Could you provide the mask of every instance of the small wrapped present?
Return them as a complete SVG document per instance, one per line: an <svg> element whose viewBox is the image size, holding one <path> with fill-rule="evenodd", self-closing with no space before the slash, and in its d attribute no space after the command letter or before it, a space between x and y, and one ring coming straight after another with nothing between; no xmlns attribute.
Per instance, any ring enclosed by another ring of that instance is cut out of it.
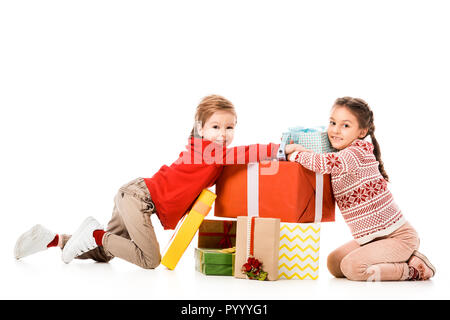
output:
<svg viewBox="0 0 450 320"><path fill-rule="evenodd" d="M319 260L320 238L320 223L280 223L280 230L279 259L278 266L280 279L301 279L299 280L309 279L316 280L319 275Z"/></svg>
<svg viewBox="0 0 450 320"><path fill-rule="evenodd" d="M252 278L262 280L278 280L278 274L279 243L280 237L280 220L272 218L264 218L240 216L237 220L236 256L235 261L235 271L234 276L237 278Z"/></svg>
<svg viewBox="0 0 450 320"><path fill-rule="evenodd" d="M172 270L175 268L178 262L195 235L205 217L209 212L216 197L216 195L205 188L194 203L188 214L186 214L178 224L163 254L161 264Z"/></svg>
<svg viewBox="0 0 450 320"><path fill-rule="evenodd" d="M198 248L209 248L214 249L227 248L234 247L236 243L236 220L223 220L205 219L200 226L198 236Z"/></svg>
<svg viewBox="0 0 450 320"><path fill-rule="evenodd" d="M234 271L235 257L234 248L226 249L215 249L195 248L195 260L196 270L206 275L217 275L230 276L234 275Z"/></svg>
<svg viewBox="0 0 450 320"><path fill-rule="evenodd" d="M335 201L332 190L330 175L321 175L307 169L295 162L277 161L264 162L225 166L220 177L216 182L216 191L217 197L214 208L214 215L218 217L235 218L239 216L256 216L269 218L278 218L283 222L299 223L328 222L335 220ZM265 170L275 167L279 170L274 174L265 174Z"/></svg>
<svg viewBox="0 0 450 320"><path fill-rule="evenodd" d="M334 152L338 151L331 146L325 127L315 127L311 128L299 127L288 128L288 131L282 134L282 138L280 146L277 157L280 159L284 157L284 148L286 144L294 143L299 144L303 146L307 149L311 150L318 153L325 153Z"/></svg>

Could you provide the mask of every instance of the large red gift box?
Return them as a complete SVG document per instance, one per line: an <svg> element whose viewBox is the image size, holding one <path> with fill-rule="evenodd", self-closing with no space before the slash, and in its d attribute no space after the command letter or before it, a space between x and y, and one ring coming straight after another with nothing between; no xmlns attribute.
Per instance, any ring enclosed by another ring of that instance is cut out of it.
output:
<svg viewBox="0 0 450 320"><path fill-rule="evenodd" d="M218 217L235 218L239 216L256 216L270 218L279 218L281 222L301 223L324 222L330 222L335 220L335 201L332 190L330 175L321 175L307 169L295 162L275 161L265 161L246 164L228 165L224 166L222 174L216 182L216 192L217 196L215 204L214 215Z"/></svg>

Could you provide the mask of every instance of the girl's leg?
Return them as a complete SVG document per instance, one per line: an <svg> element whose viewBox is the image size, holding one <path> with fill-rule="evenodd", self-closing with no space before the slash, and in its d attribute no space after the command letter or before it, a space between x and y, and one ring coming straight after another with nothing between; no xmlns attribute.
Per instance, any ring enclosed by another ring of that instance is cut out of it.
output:
<svg viewBox="0 0 450 320"><path fill-rule="evenodd" d="M355 249L360 248L360 245L354 240L349 242L336 249L328 255L327 262L327 266L329 271L334 277L339 278L346 278L342 271L340 266L343 258Z"/></svg>
<svg viewBox="0 0 450 320"><path fill-rule="evenodd" d="M343 258L340 266L343 274L350 280L363 281L395 281L408 279L409 275L409 268L407 262L413 253L419 246L419 239L415 230L407 223L390 235L379 239L362 246L352 251Z"/></svg>

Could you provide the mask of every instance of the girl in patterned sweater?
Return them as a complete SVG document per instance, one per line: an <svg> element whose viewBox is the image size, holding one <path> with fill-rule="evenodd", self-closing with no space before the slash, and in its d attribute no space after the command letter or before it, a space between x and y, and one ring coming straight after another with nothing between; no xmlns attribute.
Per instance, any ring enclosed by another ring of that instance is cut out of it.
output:
<svg viewBox="0 0 450 320"><path fill-rule="evenodd" d="M405 219L401 211L394 201L391 192L387 189L388 176L385 171L380 155L380 149L374 134L375 129L372 111L366 102L359 98L343 97L336 100L331 112L328 134L331 145L340 152L320 154L312 152L297 144L286 145L286 153L290 161L296 161L308 169L323 174L331 174L334 195L344 219L349 227L354 239L335 250L328 257L327 263L329 271L337 278L345 277L351 280L367 281L408 280L426 280L434 276L435 268L424 255L418 252L419 238L416 231ZM362 140L370 134L372 143Z"/></svg>

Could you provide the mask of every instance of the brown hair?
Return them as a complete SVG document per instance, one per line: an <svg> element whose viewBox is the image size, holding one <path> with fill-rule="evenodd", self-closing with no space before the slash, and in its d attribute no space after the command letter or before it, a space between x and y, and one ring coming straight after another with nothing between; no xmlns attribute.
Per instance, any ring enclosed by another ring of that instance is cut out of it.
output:
<svg viewBox="0 0 450 320"><path fill-rule="evenodd" d="M200 123L202 127L206 122L215 112L222 111L230 112L236 117L235 109L233 105L230 101L219 95L210 95L203 98L198 105L196 110L194 126L191 132L190 137L199 137L197 130L197 123Z"/></svg>
<svg viewBox="0 0 450 320"><path fill-rule="evenodd" d="M368 129L366 136L364 138L368 135L370 135L374 149L374 154L376 159L379 163L379 168L380 172L386 181L389 181L389 177L386 172L384 168L384 164L381 157L380 147L376 139L374 134L375 130L374 119L373 113L367 102L359 98L345 97L336 99L334 106L343 106L347 108L357 118L360 129Z"/></svg>

